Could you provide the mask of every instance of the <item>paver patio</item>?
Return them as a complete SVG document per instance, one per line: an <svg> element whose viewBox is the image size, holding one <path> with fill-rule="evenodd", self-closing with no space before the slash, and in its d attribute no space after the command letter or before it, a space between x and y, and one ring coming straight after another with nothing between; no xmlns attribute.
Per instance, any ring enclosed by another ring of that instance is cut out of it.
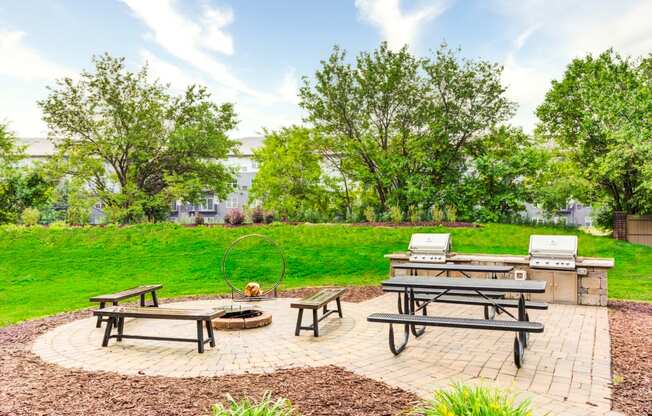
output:
<svg viewBox="0 0 652 416"><path fill-rule="evenodd" d="M361 303L343 303L344 318L331 317L322 322L319 339L306 332L299 337L293 336L297 311L289 309L290 299L279 299L258 303L273 314L273 323L267 327L235 332L216 331L217 346L199 355L192 344L134 340L111 341L108 348L99 347L104 329L96 329L93 318L79 320L56 328L38 338L32 350L45 361L71 368L79 368L90 371L111 371L124 374L162 375L176 377L215 376L237 373L267 372L282 368L317 366L332 364L413 392L427 399L435 388L447 387L451 382L482 383L510 388L532 401L537 414L592 415L621 414L610 410L611 383L609 334L607 308L569 305L550 305L549 311L530 311L531 320L545 323L545 333L532 335L523 368L517 370L512 361L513 333L445 328L429 328L424 336L411 342L401 355L394 357L387 347L387 325L367 323L366 316L373 312L395 312L396 296L386 295ZM195 323L172 321L126 320L124 332L150 335L191 337L195 335ZM482 317L482 308L469 306L438 304L428 309L432 315ZM174 302L168 307L218 307L227 300Z"/></svg>

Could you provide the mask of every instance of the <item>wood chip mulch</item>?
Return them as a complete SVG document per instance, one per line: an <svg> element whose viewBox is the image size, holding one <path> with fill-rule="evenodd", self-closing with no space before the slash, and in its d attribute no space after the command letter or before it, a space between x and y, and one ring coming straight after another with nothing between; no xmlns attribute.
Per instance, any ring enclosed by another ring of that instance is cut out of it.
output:
<svg viewBox="0 0 652 416"><path fill-rule="evenodd" d="M269 374L232 375L219 377L175 378L148 376L127 376L106 372L91 372L67 369L44 362L30 351L31 341L48 330L63 323L89 316L89 311L85 310L25 322L0 329L0 416L47 415L208 415L212 404L224 400L227 393L236 398L247 396L257 400L267 391L271 391L274 397L286 397L305 415L395 415L418 404L418 398L413 394L355 374L334 366L280 370ZM376 291L370 288L349 290L349 301L373 297ZM294 295L308 294L308 289L290 292Z"/></svg>
<svg viewBox="0 0 652 416"><path fill-rule="evenodd" d="M613 408L630 416L652 415L652 304L633 302L611 301L609 305L613 383Z"/></svg>

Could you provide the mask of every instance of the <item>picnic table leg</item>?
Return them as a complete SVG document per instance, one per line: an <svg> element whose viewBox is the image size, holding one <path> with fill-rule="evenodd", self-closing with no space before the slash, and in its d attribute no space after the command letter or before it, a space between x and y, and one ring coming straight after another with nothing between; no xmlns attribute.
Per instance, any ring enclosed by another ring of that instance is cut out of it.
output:
<svg viewBox="0 0 652 416"><path fill-rule="evenodd" d="M343 316L341 304L340 297L336 298L336 303L338 311L339 317L342 318Z"/></svg>
<svg viewBox="0 0 652 416"><path fill-rule="evenodd" d="M145 307L145 294L141 294L140 297L140 305L141 307Z"/></svg>
<svg viewBox="0 0 652 416"><path fill-rule="evenodd" d="M197 320L199 321L196 321L197 327L197 334L198 352L203 354L204 350L203 327L203 323L201 320Z"/></svg>
<svg viewBox="0 0 652 416"><path fill-rule="evenodd" d="M518 311L518 315L519 321L529 321L529 317L525 305L525 301L524 296L522 293L519 299ZM520 331L518 334L521 342L526 349L528 345L529 334L524 331Z"/></svg>
<svg viewBox="0 0 652 416"><path fill-rule="evenodd" d="M96 326L96 328L101 328L102 320L102 316L98 316ZM105 306L105 302L100 302L100 309L103 309Z"/></svg>
<svg viewBox="0 0 652 416"><path fill-rule="evenodd" d="M209 345L212 347L215 347L215 342L214 331L211 320L206 320L205 323L208 335L210 341Z"/></svg>
<svg viewBox="0 0 652 416"><path fill-rule="evenodd" d="M414 315L416 312L414 290L410 288L409 301L409 314ZM420 337L425 331L425 326L418 330L417 331L416 325L411 324L410 327L412 334L416 337ZM422 309L422 313L425 317L427 315L427 311L425 307Z"/></svg>
<svg viewBox="0 0 652 416"><path fill-rule="evenodd" d="M107 326L106 326L104 335L102 343L102 347L106 347L108 346L108 342L111 334L112 329L115 319L114 317L109 317Z"/></svg>
<svg viewBox="0 0 652 416"><path fill-rule="evenodd" d="M319 336L318 319L318 313L317 309L313 309L312 311L313 317L313 328L314 336L317 337Z"/></svg>
<svg viewBox="0 0 652 416"><path fill-rule="evenodd" d="M154 289L151 293L153 304L154 307L158 307L159 305L159 304L156 292Z"/></svg>
<svg viewBox="0 0 652 416"><path fill-rule="evenodd" d="M118 332L117 341L120 342L122 341L122 337L124 328L124 317L119 317L118 320L117 328Z"/></svg>
<svg viewBox="0 0 652 416"><path fill-rule="evenodd" d="M295 336L299 336L300 334L301 327L303 314L303 308L299 308L295 332Z"/></svg>

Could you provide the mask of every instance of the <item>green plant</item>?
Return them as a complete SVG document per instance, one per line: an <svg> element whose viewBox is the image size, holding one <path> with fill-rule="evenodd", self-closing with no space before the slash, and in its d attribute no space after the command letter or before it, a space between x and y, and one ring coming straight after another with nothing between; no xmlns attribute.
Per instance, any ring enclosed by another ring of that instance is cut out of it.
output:
<svg viewBox="0 0 652 416"><path fill-rule="evenodd" d="M365 220L369 223L372 223L376 221L376 215L375 211L373 207L369 206L370 207L365 208L364 213Z"/></svg>
<svg viewBox="0 0 652 416"><path fill-rule="evenodd" d="M197 225L204 225L205 223L205 219L202 213L196 213L194 217L194 223Z"/></svg>
<svg viewBox="0 0 652 416"><path fill-rule="evenodd" d="M224 218L224 222L231 225L240 225L244 223L245 218L244 214L241 209L235 208L230 210L225 214Z"/></svg>
<svg viewBox="0 0 652 416"><path fill-rule="evenodd" d="M444 214L441 208L437 205L433 205L431 208L431 216L433 221L437 222L441 222L444 218Z"/></svg>
<svg viewBox="0 0 652 416"><path fill-rule="evenodd" d="M212 416L218 416L300 416L300 413L292 407L291 403L288 399L282 398L277 399L276 401L272 400L270 392L266 392L260 402L256 403L247 398L237 401L229 395L227 395L228 405L217 404L212 407Z"/></svg>
<svg viewBox="0 0 652 416"><path fill-rule="evenodd" d="M411 223L417 223L420 219L420 211L418 207L414 206L410 206L408 211L408 215Z"/></svg>
<svg viewBox="0 0 652 416"><path fill-rule="evenodd" d="M445 214L447 221L452 222L456 222L457 220L457 208L453 205L447 205L445 209L446 210Z"/></svg>
<svg viewBox="0 0 652 416"><path fill-rule="evenodd" d="M21 214L21 219L23 223L28 226L32 226L37 225L41 215L40 212L37 208L29 207L23 210Z"/></svg>
<svg viewBox="0 0 652 416"><path fill-rule="evenodd" d="M274 211L266 211L264 214L264 221L266 224L270 224L275 221L275 216L276 216Z"/></svg>
<svg viewBox="0 0 652 416"><path fill-rule="evenodd" d="M421 407L415 409L409 414L425 416L532 416L529 399L516 405L514 395L504 391L483 386L472 387L461 384L454 384L450 390L438 390L434 392L434 397Z"/></svg>
<svg viewBox="0 0 652 416"><path fill-rule="evenodd" d="M390 208L390 214L389 212L391 222L395 224L399 224L402 222L403 218L403 214L401 208L397 206L394 206Z"/></svg>
<svg viewBox="0 0 652 416"><path fill-rule="evenodd" d="M60 229L67 228L68 226L68 224L64 221L59 220L57 221L51 222L48 226L49 228L54 229Z"/></svg>
<svg viewBox="0 0 652 416"><path fill-rule="evenodd" d="M263 208L260 206L255 206L251 211L251 219L252 223L257 224L263 223L265 219L265 214Z"/></svg>

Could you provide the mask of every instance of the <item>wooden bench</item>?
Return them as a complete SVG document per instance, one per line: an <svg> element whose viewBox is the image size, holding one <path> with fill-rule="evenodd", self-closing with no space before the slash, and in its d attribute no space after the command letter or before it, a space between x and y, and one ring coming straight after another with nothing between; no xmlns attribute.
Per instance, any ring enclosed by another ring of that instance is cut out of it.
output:
<svg viewBox="0 0 652 416"><path fill-rule="evenodd" d="M218 309L183 309L161 308L133 307L114 306L93 311L94 314L100 318L106 317L108 321L102 343L103 348L108 346L109 339L114 338L120 343L123 339L137 339L167 341L192 342L197 343L198 353L204 353L204 344L209 343L211 347L215 347L215 339L212 324L212 320L225 314L224 310ZM196 321L197 333L197 338L178 338L154 336L132 335L124 334L124 318L153 319L176 320L187 320ZM208 337L205 341L203 328L205 324ZM112 335L112 331L115 326L117 329L117 334Z"/></svg>
<svg viewBox="0 0 652 416"><path fill-rule="evenodd" d="M148 285L136 287L110 294L101 295L92 297L89 301L101 304L100 305L100 309L104 309L107 303L111 303L113 306L117 306L119 302L129 298L140 296L140 306L143 307L147 306L145 300L145 295L149 293L152 299L152 304L148 306L158 307L159 305L156 291L162 288L162 285L157 284L155 285ZM108 322L108 319L104 319L100 316L98 316L96 327L100 328L103 321Z"/></svg>
<svg viewBox="0 0 652 416"><path fill-rule="evenodd" d="M316 293L291 304L291 308L295 308L299 309L295 332L295 336L299 336L302 329L313 331L315 337L319 337L319 332L318 323L331 314L337 312L340 318L343 317L340 298L342 294L346 292L346 288L335 288L331 289L323 289ZM313 324L309 326L302 326L303 310L308 309L312 310L313 320ZM327 310L328 303L334 300L336 300L337 310ZM318 310L323 307L323 315L318 319Z"/></svg>
<svg viewBox="0 0 652 416"><path fill-rule="evenodd" d="M374 313L368 316L367 320L371 322L386 323L390 323L390 349L396 356L405 348L407 341L397 349L394 344L394 338L392 324L399 324L444 327L470 329L476 329L506 331L517 332L514 343L514 361L517 368L521 367L523 361L524 349L527 345L526 333L542 333L544 330L544 324L536 322L530 322L527 320L518 320L514 321L448 317L426 316L407 314ZM406 337L408 333L406 326Z"/></svg>

